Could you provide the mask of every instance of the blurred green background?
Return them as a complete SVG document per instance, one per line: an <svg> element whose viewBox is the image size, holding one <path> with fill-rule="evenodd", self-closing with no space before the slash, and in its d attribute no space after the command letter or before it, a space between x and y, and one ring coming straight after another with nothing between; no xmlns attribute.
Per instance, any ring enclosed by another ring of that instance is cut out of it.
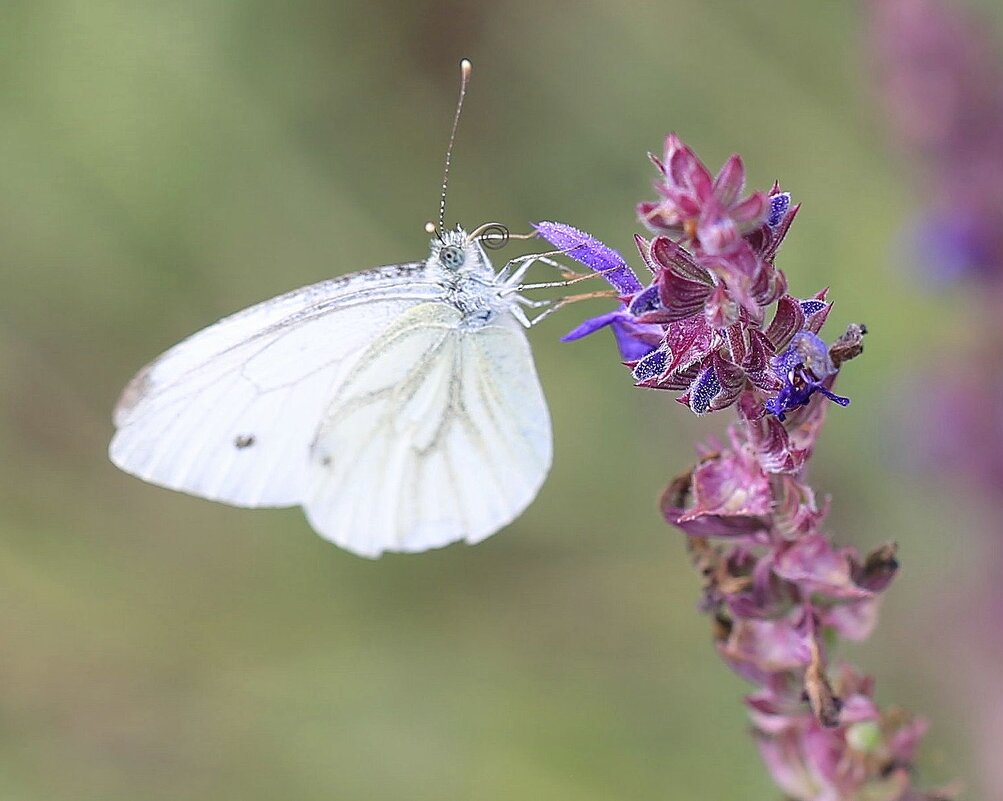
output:
<svg viewBox="0 0 1003 801"><path fill-rule="evenodd" d="M649 195L652 170L644 155L674 129L715 169L732 150L744 154L754 187L779 179L805 205L780 260L797 295L832 286L829 338L852 320L869 324L868 351L839 380L854 405L833 410L812 471L816 487L835 496L829 528L860 547L898 539L905 566L874 639L848 653L879 677L879 699L920 709L935 722L925 753L923 781L961 776L978 788L966 720L984 699L967 697L951 668L962 656L930 647L938 631L965 627L959 587L979 581L985 542L967 535L987 514L962 488L916 478L895 436L896 399L928 351L960 336L964 296L916 287L892 255L916 191L887 141L870 87L853 3L679 1L651 4L502 2L425 4L239 0L7 0L0 11L0 447L0 798L33 801L144 799L761 799L777 797L746 731L742 686L715 656L679 535L661 522L655 500L667 479L691 463L695 438L722 428L728 416L697 422L667 394L634 390L605 336L563 346L557 337L594 309L576 307L543 323L531 336L555 423L556 465L538 500L517 523L482 545L369 562L344 553L313 535L299 511L241 511L154 488L118 472L105 459L112 404L135 370L166 347L230 311L299 285L370 266L424 258L462 55L474 61L474 77L455 153L449 219L470 226L497 218L522 231L532 219L565 219L630 252L634 202Z"/></svg>

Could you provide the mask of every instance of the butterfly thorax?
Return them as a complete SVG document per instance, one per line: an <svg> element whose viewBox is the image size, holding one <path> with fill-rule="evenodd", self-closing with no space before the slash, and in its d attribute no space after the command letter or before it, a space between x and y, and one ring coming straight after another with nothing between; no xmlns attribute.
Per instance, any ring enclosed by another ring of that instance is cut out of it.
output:
<svg viewBox="0 0 1003 801"><path fill-rule="evenodd" d="M426 275L445 289L447 301L463 314L464 327L476 328L487 324L500 312L508 310L511 301L499 294L493 267L482 245L460 228L444 231L432 241L430 255L426 263Z"/></svg>

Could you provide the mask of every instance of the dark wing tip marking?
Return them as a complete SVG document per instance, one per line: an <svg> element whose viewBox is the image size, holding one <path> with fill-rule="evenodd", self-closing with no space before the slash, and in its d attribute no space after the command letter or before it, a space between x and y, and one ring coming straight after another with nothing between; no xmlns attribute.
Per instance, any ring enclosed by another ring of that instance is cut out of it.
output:
<svg viewBox="0 0 1003 801"><path fill-rule="evenodd" d="M113 413L113 421L116 427L122 427L129 415L142 399L148 395L152 384L150 375L155 363L151 362L140 370L127 384L116 404Z"/></svg>

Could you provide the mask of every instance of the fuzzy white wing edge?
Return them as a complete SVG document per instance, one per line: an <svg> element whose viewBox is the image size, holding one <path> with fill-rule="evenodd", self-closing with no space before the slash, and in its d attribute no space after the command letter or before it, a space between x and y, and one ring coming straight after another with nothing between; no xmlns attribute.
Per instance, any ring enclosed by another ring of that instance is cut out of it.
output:
<svg viewBox="0 0 1003 801"><path fill-rule="evenodd" d="M373 558L386 551L417 552L458 541L479 542L509 523L526 508L539 491L553 459L550 418L525 333L510 314L500 314L495 321L478 328L463 328L460 313L447 304L423 304L408 311L369 351L344 380L323 421L314 446L314 471L304 507L311 524L322 536L359 555Z"/></svg>

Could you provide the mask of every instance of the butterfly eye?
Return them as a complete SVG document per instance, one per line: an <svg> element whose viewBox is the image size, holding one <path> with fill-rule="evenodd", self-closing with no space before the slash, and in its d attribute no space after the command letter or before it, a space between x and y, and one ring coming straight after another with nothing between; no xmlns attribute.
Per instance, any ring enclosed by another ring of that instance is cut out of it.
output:
<svg viewBox="0 0 1003 801"><path fill-rule="evenodd" d="M463 265L465 258L463 250L455 246L449 246L442 248L439 254L439 260L444 266L450 269L456 269Z"/></svg>

